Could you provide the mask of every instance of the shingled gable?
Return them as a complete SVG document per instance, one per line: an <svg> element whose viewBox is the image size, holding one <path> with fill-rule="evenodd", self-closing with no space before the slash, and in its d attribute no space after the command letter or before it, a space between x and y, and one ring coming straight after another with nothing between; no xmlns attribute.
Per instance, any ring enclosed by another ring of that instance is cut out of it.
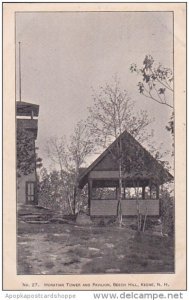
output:
<svg viewBox="0 0 189 300"><path fill-rule="evenodd" d="M112 152L116 144L117 140L122 139L123 143L123 151L127 150L127 145L133 145L133 147L137 148L144 153L145 159L147 161L144 165L142 174L130 172L128 172L124 175L128 178L134 176L138 176L149 177L149 176L158 177L159 184L162 184L166 182L171 181L173 177L147 150L130 134L125 130L103 153L87 168L82 171L79 180L79 187L82 188L87 183L87 179L91 171L96 170L100 171L101 170L118 170L118 163L113 159ZM137 165L137 159L136 153L132 153L132 159L135 160L135 165ZM108 156L109 158L109 163L111 159L111 161L108 165ZM131 151L134 152L136 151Z"/></svg>

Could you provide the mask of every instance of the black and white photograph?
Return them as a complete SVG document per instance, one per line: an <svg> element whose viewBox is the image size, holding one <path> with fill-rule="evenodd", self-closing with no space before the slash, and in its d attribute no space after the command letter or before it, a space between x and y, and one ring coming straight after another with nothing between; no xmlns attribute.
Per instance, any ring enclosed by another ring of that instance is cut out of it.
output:
<svg viewBox="0 0 189 300"><path fill-rule="evenodd" d="M176 254L175 234L177 221L175 212L178 194L175 194L175 100L175 60L174 45L175 41L174 14L173 10L119 10L119 6L114 10L57 10L53 10L15 10L14 16L15 94L15 129L16 227L16 275L128 275L175 274ZM150 289L162 289L167 287L152 285ZM127 283L122 282L121 288L128 289ZM135 289L141 289L140 283L136 282Z"/></svg>
<svg viewBox="0 0 189 300"><path fill-rule="evenodd" d="M173 51L173 14L169 12L70 12L46 13L16 13L17 88L16 99L17 143L17 202L18 232L17 239L18 255L17 268L18 274L147 273L166 273L174 272L174 154Z"/></svg>

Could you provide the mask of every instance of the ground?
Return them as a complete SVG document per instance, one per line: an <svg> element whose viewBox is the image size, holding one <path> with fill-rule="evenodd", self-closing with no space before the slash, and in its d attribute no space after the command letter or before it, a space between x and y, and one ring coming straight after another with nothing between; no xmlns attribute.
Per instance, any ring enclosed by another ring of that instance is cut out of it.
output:
<svg viewBox="0 0 189 300"><path fill-rule="evenodd" d="M128 273L169 273L174 272L174 247L173 238L166 236L155 235L151 232L139 233L130 226L128 221L125 227L120 229L115 226L106 226L90 225L80 226L73 222L69 224L49 223L38 222L30 223L24 221L23 218L19 218L17 229L17 247L18 245L17 258L18 262L17 267L18 274L89 274Z"/></svg>

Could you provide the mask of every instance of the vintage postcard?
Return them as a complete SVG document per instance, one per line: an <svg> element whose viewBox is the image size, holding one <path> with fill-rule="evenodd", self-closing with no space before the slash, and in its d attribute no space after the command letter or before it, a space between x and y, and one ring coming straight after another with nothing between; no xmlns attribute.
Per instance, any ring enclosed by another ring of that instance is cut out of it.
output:
<svg viewBox="0 0 189 300"><path fill-rule="evenodd" d="M115 290L123 291L162 290L186 290L186 3L12 3L3 3L3 135L4 139L3 154L3 190L3 290L46 290Z"/></svg>

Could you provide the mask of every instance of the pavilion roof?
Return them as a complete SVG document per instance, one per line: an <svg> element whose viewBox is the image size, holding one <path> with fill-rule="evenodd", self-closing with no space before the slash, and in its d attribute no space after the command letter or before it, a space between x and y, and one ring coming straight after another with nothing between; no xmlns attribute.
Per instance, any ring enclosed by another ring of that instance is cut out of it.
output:
<svg viewBox="0 0 189 300"><path fill-rule="evenodd" d="M152 179L158 183L158 184L162 184L172 180L173 176L163 167L161 163L154 158L134 137L126 131L124 131L95 161L87 168L84 168L80 173L79 183L79 187L82 188L87 182L90 171L100 171L102 172L107 171L111 172L114 171L118 171L119 168L118 159L116 155L116 148L121 139L122 142L122 153L123 161L122 166L123 170L123 178L128 181L135 180L145 180Z"/></svg>

